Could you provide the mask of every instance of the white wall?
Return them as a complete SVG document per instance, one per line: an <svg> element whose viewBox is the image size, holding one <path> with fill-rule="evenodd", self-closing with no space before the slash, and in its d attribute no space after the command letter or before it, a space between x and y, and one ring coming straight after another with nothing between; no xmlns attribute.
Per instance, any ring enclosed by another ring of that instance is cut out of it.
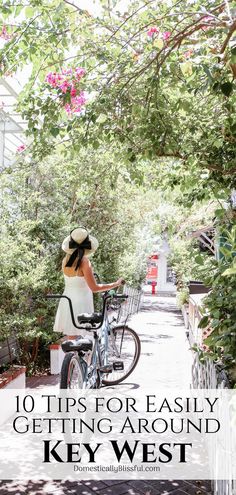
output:
<svg viewBox="0 0 236 495"><path fill-rule="evenodd" d="M157 289L157 293L160 292L176 292L176 288L174 284L169 282L167 282L167 258L170 251L168 244L166 240L163 240L162 246L161 247L159 251L158 264L158 268Z"/></svg>

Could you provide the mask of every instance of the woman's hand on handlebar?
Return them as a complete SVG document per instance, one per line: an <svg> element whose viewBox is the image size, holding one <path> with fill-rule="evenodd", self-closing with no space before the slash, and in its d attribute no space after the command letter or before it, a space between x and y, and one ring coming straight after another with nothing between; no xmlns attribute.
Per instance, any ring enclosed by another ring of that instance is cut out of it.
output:
<svg viewBox="0 0 236 495"><path fill-rule="evenodd" d="M124 285L125 284L125 280L121 277L117 280L116 284L117 282L117 287L121 286L119 285Z"/></svg>
<svg viewBox="0 0 236 495"><path fill-rule="evenodd" d="M81 263L81 269L83 273L85 279L89 287L92 291L93 292L101 292L108 291L108 290L116 288L123 284L124 282L123 278L120 278L115 282L109 284L97 283L93 273L92 267L90 262L86 256L84 256Z"/></svg>

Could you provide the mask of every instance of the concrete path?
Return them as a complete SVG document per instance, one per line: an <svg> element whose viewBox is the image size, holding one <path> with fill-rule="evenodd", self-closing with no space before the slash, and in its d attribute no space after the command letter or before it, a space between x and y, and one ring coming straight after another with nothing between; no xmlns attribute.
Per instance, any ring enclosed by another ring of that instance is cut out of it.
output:
<svg viewBox="0 0 236 495"><path fill-rule="evenodd" d="M142 347L140 360L132 375L127 380L124 386L129 388L147 386L158 388L189 388L191 381L191 370L192 356L187 339L182 317L175 304L175 298L151 296L145 295L142 311L137 315L133 316L129 324L139 333ZM8 494L17 495L43 495L47 494L62 495L112 495L205 495L210 492L210 481L174 481L162 480L134 481L103 480L99 481L86 481L82 482L56 481L23 482L9 481L0 482L0 495ZM58 377L28 378L27 385L31 387L40 387L44 385L57 385Z"/></svg>
<svg viewBox="0 0 236 495"><path fill-rule="evenodd" d="M181 312L176 307L175 297L164 297L150 296L146 295L143 302L142 311L133 317L130 324L139 334L141 341L141 356L139 362L129 380L142 386L150 386L156 389L169 388L178 389L189 388L191 383L191 368L193 357L188 342Z"/></svg>

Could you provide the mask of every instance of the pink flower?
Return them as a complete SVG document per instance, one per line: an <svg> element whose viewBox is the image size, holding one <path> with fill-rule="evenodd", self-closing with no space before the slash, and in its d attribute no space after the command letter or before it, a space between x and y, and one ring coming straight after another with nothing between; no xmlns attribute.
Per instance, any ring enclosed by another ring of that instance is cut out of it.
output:
<svg viewBox="0 0 236 495"><path fill-rule="evenodd" d="M46 82L48 82L52 87L56 87L57 83L57 75L58 74L54 73L51 72L47 74L46 78Z"/></svg>
<svg viewBox="0 0 236 495"><path fill-rule="evenodd" d="M84 76L85 72L85 70L83 68L79 67L75 69L76 77L77 80L79 80Z"/></svg>
<svg viewBox="0 0 236 495"><path fill-rule="evenodd" d="M204 31L209 30L207 29L211 29L212 25L211 22L215 20L210 16L207 16L207 15L202 18L203 21L203 25L201 29Z"/></svg>
<svg viewBox="0 0 236 495"><path fill-rule="evenodd" d="M64 82L64 78L61 74L57 73L56 76L56 85L58 86L60 85L63 80Z"/></svg>
<svg viewBox="0 0 236 495"><path fill-rule="evenodd" d="M64 80L60 85L59 83L59 87L63 93L66 93L68 89L70 86L69 82L66 80Z"/></svg>
<svg viewBox="0 0 236 495"><path fill-rule="evenodd" d="M75 87L72 87L70 93L71 96L74 97L76 96L77 92Z"/></svg>
<svg viewBox="0 0 236 495"><path fill-rule="evenodd" d="M156 27L154 26L150 28L147 33L148 36L151 37L153 36L153 34L159 33L159 29Z"/></svg>
<svg viewBox="0 0 236 495"><path fill-rule="evenodd" d="M207 15L203 17L204 21L210 22L214 20L212 17L213 16L209 16Z"/></svg>
<svg viewBox="0 0 236 495"><path fill-rule="evenodd" d="M188 50L184 53L184 57L187 59L191 57L193 53L193 51L194 50L190 49Z"/></svg>
<svg viewBox="0 0 236 495"><path fill-rule="evenodd" d="M22 152L26 149L26 145L25 144L21 144L23 145L18 146L16 150L17 153L21 153Z"/></svg>
<svg viewBox="0 0 236 495"><path fill-rule="evenodd" d="M75 111L81 111L81 107L86 104L86 99L83 91L81 91L80 95L71 98L71 102L74 108L79 109Z"/></svg>
<svg viewBox="0 0 236 495"><path fill-rule="evenodd" d="M64 106L65 111L69 114L71 114L72 110L71 105L68 103L67 102Z"/></svg>
<svg viewBox="0 0 236 495"><path fill-rule="evenodd" d="M165 31L165 33L164 31L162 35L163 39L163 40L167 41L170 37L171 36L171 32L169 31Z"/></svg>
<svg viewBox="0 0 236 495"><path fill-rule="evenodd" d="M8 33L5 25L3 25L1 33L0 32L0 37L6 40L7 40L11 39L11 35Z"/></svg>
<svg viewBox="0 0 236 495"><path fill-rule="evenodd" d="M64 108L66 112L70 115L72 113L80 113L82 110L86 102L86 99L83 91L81 91L80 95L74 96L71 97L71 104L68 103L64 105Z"/></svg>
<svg viewBox="0 0 236 495"><path fill-rule="evenodd" d="M51 73L48 73L45 79L46 79L46 83L47 81L52 87L56 88L56 87L61 85L62 81L64 81L64 77L61 74L57 73L53 72L55 73L49 72Z"/></svg>
<svg viewBox="0 0 236 495"><path fill-rule="evenodd" d="M204 25L200 28L204 31L206 31L212 28L211 27L210 25Z"/></svg>
<svg viewBox="0 0 236 495"><path fill-rule="evenodd" d="M81 91L79 97L78 96L78 100L82 106L83 105L86 103L86 98L84 92L85 91Z"/></svg>
<svg viewBox="0 0 236 495"><path fill-rule="evenodd" d="M68 68L70 69L62 69L62 74L65 75L72 75L72 68Z"/></svg>
<svg viewBox="0 0 236 495"><path fill-rule="evenodd" d="M46 77L46 81L51 87L55 89L59 89L66 94L70 90L71 101L65 104L64 108L68 115L71 115L71 113L80 113L82 110L86 102L86 100L83 90L78 95L78 83L85 73L84 69L80 67L75 68L77 69L68 68L70 69L62 69L61 73L52 72L48 73ZM58 93L59 98L62 96Z"/></svg>

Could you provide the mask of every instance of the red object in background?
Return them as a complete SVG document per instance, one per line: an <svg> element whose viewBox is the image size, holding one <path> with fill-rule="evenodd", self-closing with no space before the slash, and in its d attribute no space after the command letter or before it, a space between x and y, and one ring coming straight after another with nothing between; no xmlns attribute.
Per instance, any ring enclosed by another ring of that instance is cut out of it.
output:
<svg viewBox="0 0 236 495"><path fill-rule="evenodd" d="M149 255L148 260L158 260L158 254L155 254L150 256Z"/></svg>
<svg viewBox="0 0 236 495"><path fill-rule="evenodd" d="M158 268L157 266L158 254L153 255L149 256L148 261L147 273L146 278L148 280L157 279L158 275Z"/></svg>
<svg viewBox="0 0 236 495"><path fill-rule="evenodd" d="M157 282L153 280L151 283L152 287L152 294L155 294L155 290L156 288Z"/></svg>
<svg viewBox="0 0 236 495"><path fill-rule="evenodd" d="M148 285L151 285L153 296L156 292L157 281L158 275L158 254L154 254L148 257L147 270L146 281Z"/></svg>
<svg viewBox="0 0 236 495"><path fill-rule="evenodd" d="M158 275L158 271L157 266L152 266L148 267L147 273L147 277L145 278L150 279L156 278L154 279L156 279Z"/></svg>

